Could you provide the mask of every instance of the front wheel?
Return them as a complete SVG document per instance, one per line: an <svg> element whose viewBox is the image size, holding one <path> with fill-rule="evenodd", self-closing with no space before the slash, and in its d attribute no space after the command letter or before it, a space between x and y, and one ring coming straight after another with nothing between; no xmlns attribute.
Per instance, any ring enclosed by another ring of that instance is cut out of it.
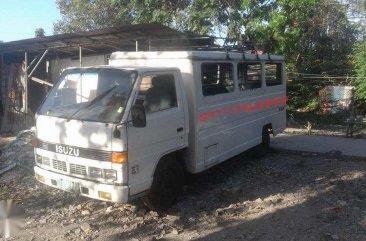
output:
<svg viewBox="0 0 366 241"><path fill-rule="evenodd" d="M158 164L155 171L151 188L145 198L145 204L150 208L154 210L160 211L165 210L174 204L177 200L181 192L184 181L184 173L183 169L181 165L175 158L169 157L163 157Z"/></svg>

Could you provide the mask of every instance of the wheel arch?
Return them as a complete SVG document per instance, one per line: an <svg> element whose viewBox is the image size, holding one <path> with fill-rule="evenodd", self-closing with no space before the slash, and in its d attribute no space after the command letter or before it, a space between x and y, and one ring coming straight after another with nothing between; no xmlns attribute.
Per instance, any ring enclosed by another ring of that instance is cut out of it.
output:
<svg viewBox="0 0 366 241"><path fill-rule="evenodd" d="M155 164L154 169L152 173L152 177L154 177L154 175L159 164L160 163L163 161L165 160L163 159L168 157L173 158L181 165L181 166L184 172L188 171L187 170L186 165L184 158L185 153L186 149L187 148L183 148L181 149L180 149L165 153L162 155L160 157L156 163Z"/></svg>
<svg viewBox="0 0 366 241"><path fill-rule="evenodd" d="M152 177L152 183L150 188L144 197L144 203L150 208L157 211L164 210L174 204L177 200L181 192L184 183L185 177L185 171L182 160L181 155L182 150L176 150L162 155L155 165ZM167 192L169 195L162 194Z"/></svg>

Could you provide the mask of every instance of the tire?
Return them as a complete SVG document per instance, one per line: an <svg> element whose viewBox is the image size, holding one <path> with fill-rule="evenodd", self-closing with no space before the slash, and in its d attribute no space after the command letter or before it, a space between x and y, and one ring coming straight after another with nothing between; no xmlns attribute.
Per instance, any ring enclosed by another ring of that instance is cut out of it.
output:
<svg viewBox="0 0 366 241"><path fill-rule="evenodd" d="M154 210L159 211L163 211L175 204L181 192L184 181L184 173L183 169L181 165L175 158L169 157L165 157L161 159L157 166L154 174L152 186L144 200L145 205Z"/></svg>
<svg viewBox="0 0 366 241"><path fill-rule="evenodd" d="M270 134L268 128L265 126L262 131L262 142L258 145L254 147L251 151L251 155L256 158L260 158L264 157L268 154L270 147Z"/></svg>
<svg viewBox="0 0 366 241"><path fill-rule="evenodd" d="M262 136L261 151L262 151L264 155L268 154L270 147L270 134L268 128L264 127L262 132Z"/></svg>

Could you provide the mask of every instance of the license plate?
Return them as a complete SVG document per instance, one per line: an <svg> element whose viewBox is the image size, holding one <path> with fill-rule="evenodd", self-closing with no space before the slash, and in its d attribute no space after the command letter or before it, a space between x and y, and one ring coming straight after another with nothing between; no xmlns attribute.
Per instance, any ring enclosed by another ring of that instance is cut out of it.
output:
<svg viewBox="0 0 366 241"><path fill-rule="evenodd" d="M70 181L62 179L59 179L57 182L57 187L58 187L63 190L73 192L79 191L79 187L78 183L77 183Z"/></svg>

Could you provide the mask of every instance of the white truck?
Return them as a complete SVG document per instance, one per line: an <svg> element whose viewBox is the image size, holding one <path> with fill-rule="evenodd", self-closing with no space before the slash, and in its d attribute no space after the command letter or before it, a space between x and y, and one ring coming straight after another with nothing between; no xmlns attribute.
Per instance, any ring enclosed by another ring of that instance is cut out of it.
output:
<svg viewBox="0 0 366 241"><path fill-rule="evenodd" d="M203 51L163 51L161 52L116 52L111 55L109 65L92 67L66 69L41 105L36 115L36 137L34 141L36 166L34 168L36 179L44 184L100 200L125 203L142 195L147 205L154 209L164 209L175 203L183 185L185 173L199 173L244 151L256 146L263 152L269 148L270 134L277 134L286 127L286 85L284 60L282 56L247 54L237 52Z"/></svg>

